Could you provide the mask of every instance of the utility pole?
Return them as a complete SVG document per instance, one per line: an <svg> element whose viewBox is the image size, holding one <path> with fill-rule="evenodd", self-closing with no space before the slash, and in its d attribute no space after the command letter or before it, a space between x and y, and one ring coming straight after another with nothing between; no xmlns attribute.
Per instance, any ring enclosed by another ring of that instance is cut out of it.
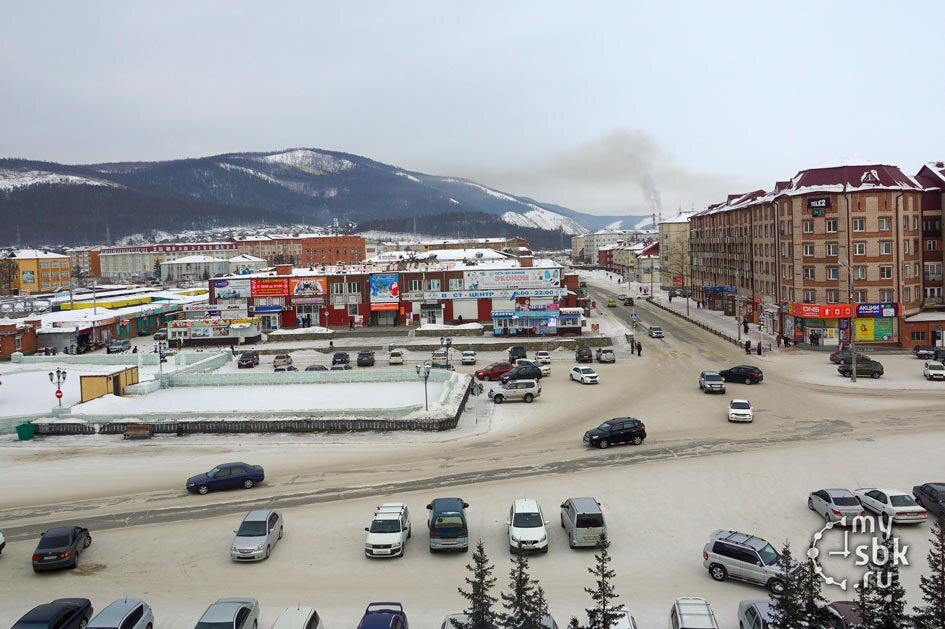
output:
<svg viewBox="0 0 945 629"><path fill-rule="evenodd" d="M854 302L854 278L852 269L848 263L838 260L839 264L843 266L847 272L848 276L848 284L849 302L851 306L851 310L850 323L848 332L850 335L850 352L852 369L851 370L851 383L857 382L857 370L858 360L857 360L855 319L856 305Z"/></svg>

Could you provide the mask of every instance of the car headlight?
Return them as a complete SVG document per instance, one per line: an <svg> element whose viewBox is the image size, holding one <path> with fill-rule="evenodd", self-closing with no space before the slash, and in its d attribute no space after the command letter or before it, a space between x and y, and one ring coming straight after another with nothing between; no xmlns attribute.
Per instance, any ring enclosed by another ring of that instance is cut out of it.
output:
<svg viewBox="0 0 945 629"><path fill-rule="evenodd" d="M262 551L264 548L264 546L265 545L261 544L257 546L255 550L258 551Z"/></svg>
<svg viewBox="0 0 945 629"><path fill-rule="evenodd" d="M516 543L520 541L519 538L512 534L511 536L511 540Z"/></svg>
<svg viewBox="0 0 945 629"><path fill-rule="evenodd" d="M393 543L392 546L392 548L397 548L401 547L402 544L400 543Z"/></svg>
<svg viewBox="0 0 945 629"><path fill-rule="evenodd" d="M599 435L591 435L589 439L596 440L600 438Z"/></svg>
<svg viewBox="0 0 945 629"><path fill-rule="evenodd" d="M231 546L231 551L236 552L238 551L237 547L234 545Z"/></svg>
<svg viewBox="0 0 945 629"><path fill-rule="evenodd" d="M539 541L539 542L543 542L547 541L547 535L542 535L542 536Z"/></svg>

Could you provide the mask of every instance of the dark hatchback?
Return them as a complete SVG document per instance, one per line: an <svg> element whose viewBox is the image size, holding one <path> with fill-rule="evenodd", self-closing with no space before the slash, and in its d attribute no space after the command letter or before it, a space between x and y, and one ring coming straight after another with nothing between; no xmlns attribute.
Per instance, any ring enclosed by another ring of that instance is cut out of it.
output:
<svg viewBox="0 0 945 629"><path fill-rule="evenodd" d="M941 483L927 483L922 485L914 486L912 492L918 504L932 514L945 518L945 482Z"/></svg>
<svg viewBox="0 0 945 629"><path fill-rule="evenodd" d="M718 372L726 382L739 382L747 384L756 384L762 382L764 377L762 371L756 367L745 365L739 365L728 369L722 370Z"/></svg>
<svg viewBox="0 0 945 629"><path fill-rule="evenodd" d="M501 376L500 381L504 383L514 380L522 380L529 379L540 380L542 377L541 369L537 366L533 365L518 365Z"/></svg>
<svg viewBox="0 0 945 629"><path fill-rule="evenodd" d="M334 352L332 359L332 365L345 364L350 364L350 359L348 352Z"/></svg>
<svg viewBox="0 0 945 629"><path fill-rule="evenodd" d="M93 608L90 600L82 598L64 598L55 600L50 603L37 606L22 617L13 625L12 629L79 629L85 627L92 615Z"/></svg>
<svg viewBox="0 0 945 629"><path fill-rule="evenodd" d="M88 529L78 526L55 527L44 532L32 556L32 565L34 572L40 572L68 568L74 568L78 566L80 553L90 546L92 541Z"/></svg>
<svg viewBox="0 0 945 629"><path fill-rule="evenodd" d="M640 446L647 437L645 424L639 419L626 417L628 418L615 418L604 422L597 427L585 432L583 441L589 445L604 449L610 446L629 443Z"/></svg>
<svg viewBox="0 0 945 629"><path fill-rule="evenodd" d="M259 356L258 351L246 351L241 354L237 362L239 368L252 368L259 365Z"/></svg>
<svg viewBox="0 0 945 629"><path fill-rule="evenodd" d="M594 356L590 348L585 347L581 347L576 351L575 360L579 363L593 363Z"/></svg>
<svg viewBox="0 0 945 629"><path fill-rule="evenodd" d="M375 365L375 356L373 351L367 350L360 350L357 355L357 366L362 367L369 367Z"/></svg>
<svg viewBox="0 0 945 629"><path fill-rule="evenodd" d="M401 603L393 602L375 602L368 605L360 622L357 629L408 629L408 620Z"/></svg>
<svg viewBox="0 0 945 629"><path fill-rule="evenodd" d="M186 488L190 493L206 494L212 491L238 488L242 487L248 489L264 480L264 471L261 466L248 464L240 462L221 464L206 473L190 477L187 481Z"/></svg>
<svg viewBox="0 0 945 629"><path fill-rule="evenodd" d="M866 360L864 361L858 361L855 367L857 377L864 377L868 376L877 379L884 374L884 369L882 364L873 360ZM843 377L851 377L854 367L850 364L842 364L836 369Z"/></svg>
<svg viewBox="0 0 945 629"><path fill-rule="evenodd" d="M852 356L851 352L847 350L848 351L838 351L834 352L829 355L829 360L835 364L843 365L852 363ZM863 362L871 360L870 357L857 351L857 362Z"/></svg>

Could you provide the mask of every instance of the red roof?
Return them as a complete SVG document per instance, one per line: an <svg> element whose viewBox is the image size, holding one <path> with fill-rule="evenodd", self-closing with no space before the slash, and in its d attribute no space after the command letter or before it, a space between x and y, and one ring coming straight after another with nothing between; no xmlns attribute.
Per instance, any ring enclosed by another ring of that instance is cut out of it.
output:
<svg viewBox="0 0 945 629"><path fill-rule="evenodd" d="M892 188L917 190L921 189L918 183L895 166L885 165L860 165L858 166L843 166L812 169L800 171L792 180L789 188L785 189L783 193L789 194L793 193L798 194L806 192L809 188L825 188L831 192L830 188L847 189Z"/></svg>

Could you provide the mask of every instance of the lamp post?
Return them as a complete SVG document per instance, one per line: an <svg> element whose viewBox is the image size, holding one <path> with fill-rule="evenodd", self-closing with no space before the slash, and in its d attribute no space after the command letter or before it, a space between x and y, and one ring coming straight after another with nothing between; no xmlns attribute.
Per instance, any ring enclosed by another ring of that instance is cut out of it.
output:
<svg viewBox="0 0 945 629"><path fill-rule="evenodd" d="M450 350L452 343L452 339L448 337L440 337L440 343L441 347L444 347L446 351L447 363L447 369L451 369L450 358Z"/></svg>
<svg viewBox="0 0 945 629"><path fill-rule="evenodd" d="M65 369L57 368L55 372L49 372L48 377L49 375L50 382L56 384L56 395L59 407L63 407L61 402L63 395L61 389L61 385L66 379L67 374Z"/></svg>
<svg viewBox="0 0 945 629"><path fill-rule="evenodd" d="M163 363L165 360L165 355L168 348L168 341L156 341L154 345L154 352L159 355L159 370L162 374L163 370Z"/></svg>
<svg viewBox="0 0 945 629"><path fill-rule="evenodd" d="M858 363L857 357L855 336L856 336L855 320L856 306L854 302L854 278L852 270L848 263L838 259L838 263L847 270L848 281L849 302L851 306L851 312L849 329L850 339L850 353L852 369L851 370L851 383L855 383L857 376L856 372Z"/></svg>
<svg viewBox="0 0 945 629"><path fill-rule="evenodd" d="M416 365L416 370L418 377L423 377L425 400L425 410L429 410L428 403L428 381L431 370L431 365L427 362L422 365Z"/></svg>

